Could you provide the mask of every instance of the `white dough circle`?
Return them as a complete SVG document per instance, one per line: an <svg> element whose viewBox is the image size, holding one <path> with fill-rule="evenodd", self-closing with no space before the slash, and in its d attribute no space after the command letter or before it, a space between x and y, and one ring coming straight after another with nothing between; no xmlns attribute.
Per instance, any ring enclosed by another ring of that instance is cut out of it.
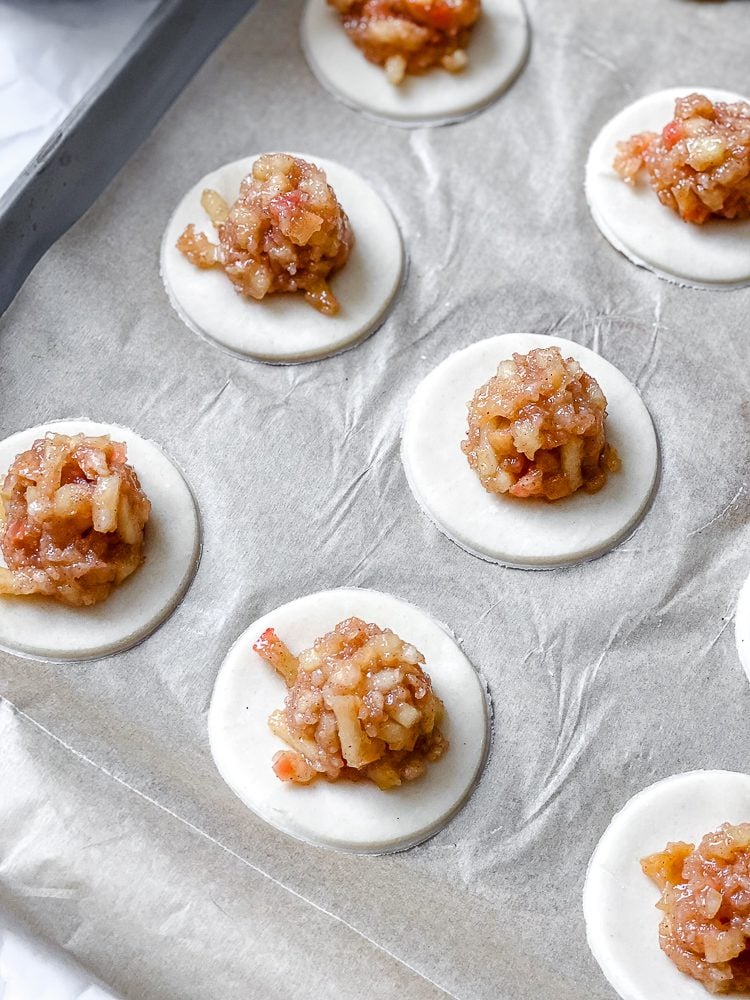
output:
<svg viewBox="0 0 750 1000"><path fill-rule="evenodd" d="M403 126L439 125L457 121L479 111L500 96L512 83L522 68L528 52L529 32L525 10L521 0L483 0L481 17L474 27L467 48L469 63L462 73L452 74L439 68L419 76L408 75L398 87L389 83L383 67L370 63L346 34L337 11L324 0L308 0L301 23L302 46L311 69L323 87L344 103L369 115Z"/></svg>
<svg viewBox="0 0 750 1000"><path fill-rule="evenodd" d="M663 850L668 842L684 841L698 844L704 835L717 829L724 821L736 824L750 821L750 775L720 770L699 770L675 775L657 782L634 796L614 818L600 840L589 864L583 892L583 909L589 946L609 983L624 1000L704 1000L709 995L704 986L679 970L659 948L658 929L662 913L656 907L660 894L658 888L641 870L639 859Z"/></svg>
<svg viewBox="0 0 750 1000"><path fill-rule="evenodd" d="M442 532L474 556L511 566L531 568L548 568L595 557L605 552L631 532L645 512L654 491L659 465L657 440L651 418L635 386L621 372L595 352L566 339L526 333L512 333L483 340L449 356L420 383L410 402L403 429L401 455L408 483L419 505ZM564 356L572 356L599 384L608 400L607 439L621 457L622 469L609 475L605 488L590 496L581 490L556 502L500 496L487 492L460 447L468 428L467 405L477 389L495 375L500 362L539 347L559 346Z"/></svg>
<svg viewBox="0 0 750 1000"><path fill-rule="evenodd" d="M387 205L368 182L353 171L329 160L304 154L291 154L321 167L350 221L354 235L354 245L346 265L331 277L331 285L341 305L336 316L325 316L307 303L301 293L272 294L257 302L240 295L222 268L201 269L190 263L174 244L190 222L215 242L214 228L200 201L205 188L215 189L231 205L238 197L241 183L260 154L243 158L206 175L182 198L168 224L161 247L161 275L172 306L189 329L240 356L270 363L296 363L324 358L354 345L375 330L384 320L401 283L404 267L404 252L398 227Z"/></svg>
<svg viewBox="0 0 750 1000"><path fill-rule="evenodd" d="M747 677L750 682L750 577L748 577L741 590L738 599L735 616L735 632L736 646L740 661Z"/></svg>
<svg viewBox="0 0 750 1000"><path fill-rule="evenodd" d="M474 668L445 628L423 611L395 597L370 590L353 588L319 592L293 601L263 616L242 633L224 660L213 691L208 720L209 741L215 762L226 783L249 809L265 821L290 836L318 846L359 853L383 853L406 849L432 836L452 818L468 798L481 773L489 746L489 708L486 690ZM450 742L449 750L418 779L386 792L368 781L330 783L320 779L303 788L277 779L272 769L273 755L287 747L268 730L269 714L282 707L287 690L281 678L251 647L265 629L272 627L293 652L297 654L351 615L390 629L422 652L437 695L444 701L446 714L441 729Z"/></svg>
<svg viewBox="0 0 750 1000"><path fill-rule="evenodd" d="M612 167L617 143L643 131L660 132L674 116L674 100L694 92L705 94L711 101L735 102L747 99L733 93L711 88L686 86L662 91L643 98L628 106L605 125L591 146L586 167L586 197L594 220L604 237L619 251L634 263L650 270L660 277L682 285L710 289L732 288L750 284L750 220L731 220L711 219L702 225L686 223L672 210L661 203L644 174L639 176L635 185L624 183Z"/></svg>
<svg viewBox="0 0 750 1000"><path fill-rule="evenodd" d="M114 589L105 601L89 607L70 607L46 596L0 596L0 648L19 655L57 661L86 660L124 651L150 635L171 614L185 594L197 568L201 551L200 522L195 499L184 477L159 446L124 427L82 420L53 421L15 434L0 443L0 480L16 458L49 431L62 434L108 435L127 446L127 461L134 469L152 506L146 529L143 565Z"/></svg>

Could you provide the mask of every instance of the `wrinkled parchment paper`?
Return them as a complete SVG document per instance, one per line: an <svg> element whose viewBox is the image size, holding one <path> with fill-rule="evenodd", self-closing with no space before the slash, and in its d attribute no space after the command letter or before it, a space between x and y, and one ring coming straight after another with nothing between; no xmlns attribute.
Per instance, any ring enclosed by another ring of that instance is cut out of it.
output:
<svg viewBox="0 0 750 1000"><path fill-rule="evenodd" d="M205 525L204 558L188 598L162 629L134 651L92 664L59 666L0 656L1 738L0 900L129 998L425 998L571 1000L614 997L586 947L580 900L586 862L613 813L648 782L698 766L747 769L750 691L735 654L732 617L737 592L748 571L749 290L717 293L680 289L634 267L604 242L591 220L581 191L586 152L599 127L628 101L679 82L746 91L748 4L637 0L624 4L530 0L533 39L530 63L511 91L488 112L449 129L406 131L374 123L334 102L313 80L300 54L296 28L301 3L263 0L195 78L151 138L84 218L47 253L0 324L0 434L70 414L127 424L164 444L186 471L200 501ZM294 842L255 819L225 786L214 769L206 737L206 711L217 670L234 637L261 613L302 594L338 585L376 587L412 601L448 624L488 680L495 706L495 744L483 779L464 811L434 840L401 855L367 858L319 851ZM663 476L653 508L632 539L598 561L550 573L510 571L473 559L437 532L412 500L399 459L399 429L406 402L420 379L452 351L487 336L518 329L567 336L602 353L638 384L662 438ZM319 363L281 368L246 363L208 345L185 328L169 308L157 269L160 236L175 202L196 179L219 164L256 151L287 148L336 159L366 175L388 199L402 227L412 263L408 283L384 328L355 350Z"/></svg>

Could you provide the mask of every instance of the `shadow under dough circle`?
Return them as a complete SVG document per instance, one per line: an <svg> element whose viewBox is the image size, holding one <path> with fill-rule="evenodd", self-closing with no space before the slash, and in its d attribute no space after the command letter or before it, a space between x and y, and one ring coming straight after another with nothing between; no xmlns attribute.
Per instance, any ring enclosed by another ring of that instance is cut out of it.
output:
<svg viewBox="0 0 750 1000"><path fill-rule="evenodd" d="M746 100L737 94L712 88L683 87L665 90L644 97L622 110L603 127L591 147L586 166L585 193L593 219L602 234L613 247L634 263L673 283L710 290L729 290L750 284L750 220L710 219L702 225L687 223L671 209L661 203L643 172L634 185L625 183L612 167L617 143L643 131L660 132L674 116L674 100L699 91L713 101L735 102Z"/></svg>
<svg viewBox="0 0 750 1000"><path fill-rule="evenodd" d="M233 645L219 671L210 705L208 725L210 743L216 766L229 787L253 813L282 832L308 843L343 851L372 854L404 850L434 835L453 818L468 798L480 776L489 748L489 701L484 683L449 632L426 612L394 596L366 589L348 588L307 595L271 611L249 626ZM287 690L281 678L251 647L266 629L271 627L296 655L346 618L354 616L390 629L425 655L425 668L446 708L441 727L450 744L446 753L415 780L384 792L370 781L316 780L306 787L280 781L271 769L275 752L289 748L268 729L269 714L282 707Z"/></svg>
<svg viewBox="0 0 750 1000"><path fill-rule="evenodd" d="M513 333L486 339L452 354L421 381L409 404L403 429L401 454L407 480L419 505L441 532L473 555L492 562L526 568L551 568L602 555L633 531L649 506L658 477L659 463L657 438L650 415L638 392L625 375L598 354L571 341L539 334ZM467 432L467 405L477 389L496 373L499 363L516 353L525 354L534 348L557 346L565 356L571 356L598 382L608 401L607 439L621 457L621 470L610 475L600 492L588 495L582 490L555 502L491 494L485 490L460 447Z"/></svg>
<svg viewBox="0 0 750 1000"><path fill-rule="evenodd" d="M422 75L408 75L399 86L389 83L383 67L369 62L347 35L336 11L324 0L308 0L304 10L301 25L302 46L311 69L322 86L343 103L368 115L395 125L410 127L449 124L479 112L493 102L509 88L524 66L529 46L529 27L522 0L483 0L480 20L475 24L466 51L470 61L464 71L453 74L438 67Z"/></svg>
<svg viewBox="0 0 750 1000"><path fill-rule="evenodd" d="M243 358L270 363L287 364L318 360L355 346L382 324L398 293L404 272L404 252L399 229L389 208L372 186L355 172L332 161L307 154L291 153L320 167L349 218L354 235L354 245L347 263L331 277L331 285L340 303L340 311L334 316L323 315L306 302L301 292L272 294L257 302L240 295L222 268L201 269L191 263L174 245L189 223L212 238L214 227L201 204L201 194L207 187L217 191L230 206L237 199L242 179L249 173L258 154L230 163L203 177L180 201L167 226L161 248L161 275L171 304L186 326L201 336Z"/></svg>
<svg viewBox="0 0 750 1000"><path fill-rule="evenodd" d="M201 552L200 518L194 496L182 473L156 443L145 439L126 427L85 420L52 421L17 433L0 442L0 475L4 475L14 459L49 431L69 435L80 433L90 436L107 435L127 445L127 462L133 467L152 508L146 529L143 565L117 586L103 602L89 607L71 607L49 597L0 597L0 647L18 655L56 661L86 660L122 652L148 637L168 618L181 601L195 575Z"/></svg>

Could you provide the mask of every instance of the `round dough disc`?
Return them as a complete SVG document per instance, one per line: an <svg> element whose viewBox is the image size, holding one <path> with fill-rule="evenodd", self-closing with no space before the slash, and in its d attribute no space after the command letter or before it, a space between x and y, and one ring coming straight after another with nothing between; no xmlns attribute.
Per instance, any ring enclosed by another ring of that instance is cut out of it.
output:
<svg viewBox="0 0 750 1000"><path fill-rule="evenodd" d="M402 460L409 485L420 506L441 531L467 551L483 559L516 567L547 568L599 556L632 531L646 510L655 487L659 465L656 435L648 412L636 388L618 369L590 350L566 339L516 332L484 340L452 354L422 381L410 401L402 434ZM608 401L607 438L622 459L622 470L610 475L604 488L592 496L579 491L567 498L553 502L493 495L485 490L460 447L468 428L467 405L477 389L496 373L499 362L510 358L514 352L525 354L537 347L559 346L564 356L572 356L598 381Z"/></svg>
<svg viewBox="0 0 750 1000"><path fill-rule="evenodd" d="M747 99L730 92L702 87L681 87L666 90L644 97L623 110L605 125L591 147L586 168L586 196L594 221L606 239L632 262L678 284L710 289L736 287L750 283L750 220L710 220L702 225L686 223L672 210L661 204L644 174L640 175L635 186L623 182L611 166L616 153L616 143L644 130L660 132L674 116L674 100L694 92L704 93L711 101L735 102Z"/></svg>
<svg viewBox="0 0 750 1000"><path fill-rule="evenodd" d="M473 30L467 50L469 64L462 73L452 74L437 68L421 76L407 76L400 86L390 84L382 67L369 62L344 31L338 13L323 0L308 0L301 23L302 46L311 69L323 87L347 105L394 124L412 127L445 124L459 120L479 111L495 100L510 86L525 62L529 44L529 29L522 0L483 0L481 16Z"/></svg>
<svg viewBox="0 0 750 1000"><path fill-rule="evenodd" d="M295 363L323 358L352 346L380 326L399 288L403 274L404 254L398 226L384 201L366 181L350 169L328 160L306 154L292 153L321 167L351 223L356 241L346 265L332 277L331 285L342 307L336 316L323 315L305 301L302 294L272 294L257 302L241 296L221 268L202 270L190 263L174 244L190 222L215 241L214 227L200 203L204 188L216 189L229 204L237 199L241 183L260 153L226 165L202 178L181 200L167 226L161 249L161 274L172 305L185 324L196 333L241 356L271 363Z"/></svg>
<svg viewBox="0 0 750 1000"><path fill-rule="evenodd" d="M86 660L124 651L150 635L174 610L184 595L196 571L201 552L199 515L193 495L181 472L155 443L145 440L127 428L84 420L63 420L50 422L15 434L0 443L0 478L4 476L16 457L49 431L70 435L81 433L91 436L109 434L112 439L127 444L127 461L136 471L144 492L153 506L146 529L145 562L100 604L78 608L67 606L51 598L38 596L16 597L0 595L0 647L18 655L58 661Z"/></svg>
<svg viewBox="0 0 750 1000"><path fill-rule="evenodd" d="M709 994L701 984L679 971L659 947L658 929L662 913L655 907L660 895L656 885L640 870L640 859L665 848L667 842L684 841L697 844L705 834L716 829L724 822L740 823L750 821L750 776L734 772L705 770L678 774L657 782L634 796L614 818L603 835L590 861L583 891L583 908L589 946L609 983L624 1000L704 1000Z"/></svg>
<svg viewBox="0 0 750 1000"><path fill-rule="evenodd" d="M304 596L265 615L243 632L225 659L216 682L209 711L208 730L213 757L224 780L249 809L282 832L314 845L360 853L382 853L406 849L432 836L450 820L468 798L482 770L489 744L488 698L478 674L445 628L423 611L395 597L366 589L340 589ZM369 781L330 783L319 779L304 788L278 780L272 770L272 756L287 747L268 730L268 716L283 705L286 689L282 679L251 647L264 630L271 626L295 654L352 615L391 629L425 654L427 670L447 710L442 728L450 743L449 750L418 779L385 793Z"/></svg>
<svg viewBox="0 0 750 1000"><path fill-rule="evenodd" d="M750 577L748 577L739 594L735 617L735 636L738 655L745 672L750 682Z"/></svg>

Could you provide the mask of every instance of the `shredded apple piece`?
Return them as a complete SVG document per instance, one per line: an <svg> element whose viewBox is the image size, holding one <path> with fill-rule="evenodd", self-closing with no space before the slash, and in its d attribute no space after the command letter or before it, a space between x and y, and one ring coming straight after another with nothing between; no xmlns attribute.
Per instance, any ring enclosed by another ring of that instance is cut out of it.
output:
<svg viewBox="0 0 750 1000"><path fill-rule="evenodd" d="M384 790L418 778L425 772L428 763L438 760L449 746L438 727L444 712L442 703L432 690L431 680L421 667L425 660L421 653L392 632L356 618L348 618L296 657L270 627L260 637L252 648L282 676L289 690L283 708L271 714L268 727L292 749L275 754L273 768L280 780L305 784L320 776L329 780L367 778Z"/></svg>
<svg viewBox="0 0 750 1000"><path fill-rule="evenodd" d="M664 913L659 930L660 947L681 971L700 982L713 994L743 992L750 989L750 823L735 825L725 823L716 831L704 836L697 848L689 843L668 843L664 851L642 859L641 867L663 893L657 907Z"/></svg>
<svg viewBox="0 0 750 1000"><path fill-rule="evenodd" d="M222 268L241 295L260 301L268 294L302 292L306 300L324 315L335 315L341 308L328 283L328 278L347 263L354 240L349 221L323 171L311 163L285 154L267 154L258 158L241 184L239 197L230 208L218 192L208 188L203 192L201 204L217 230L219 244L215 244L189 224L175 245L198 268Z"/></svg>
<svg viewBox="0 0 750 1000"><path fill-rule="evenodd" d="M705 96L695 93L675 101L675 116L660 133L643 132L617 144L617 153L613 166L623 180L634 185L641 170L645 169L652 187L663 204L676 212L687 222L702 224L711 218L735 219L750 217L750 104L744 101L731 104L720 102L713 103Z"/></svg>
<svg viewBox="0 0 750 1000"><path fill-rule="evenodd" d="M573 358L564 359L558 347L534 349L526 355L514 354L512 360L501 362L496 375L478 389L468 407L468 434L461 447L487 492L508 494L519 498L542 497L548 500L562 499L580 489L588 493L595 493L604 486L609 472L618 470L620 463L615 451L605 440L606 399L595 379L584 372Z"/></svg>
<svg viewBox="0 0 750 1000"><path fill-rule="evenodd" d="M70 436L50 433L14 460L0 491L0 548L8 568L0 567L0 594L21 596L35 594L46 595L73 606L91 605L104 600L116 585L133 573L143 561L144 530L150 514L150 504L141 489L137 475L126 460L126 446L107 437Z"/></svg>
<svg viewBox="0 0 750 1000"><path fill-rule="evenodd" d="M327 0L339 12L343 26L348 35L369 61L384 67L389 81L398 86L408 74L421 74L438 65L452 73L462 72L468 62L466 51L472 29L480 14L481 0Z"/></svg>

